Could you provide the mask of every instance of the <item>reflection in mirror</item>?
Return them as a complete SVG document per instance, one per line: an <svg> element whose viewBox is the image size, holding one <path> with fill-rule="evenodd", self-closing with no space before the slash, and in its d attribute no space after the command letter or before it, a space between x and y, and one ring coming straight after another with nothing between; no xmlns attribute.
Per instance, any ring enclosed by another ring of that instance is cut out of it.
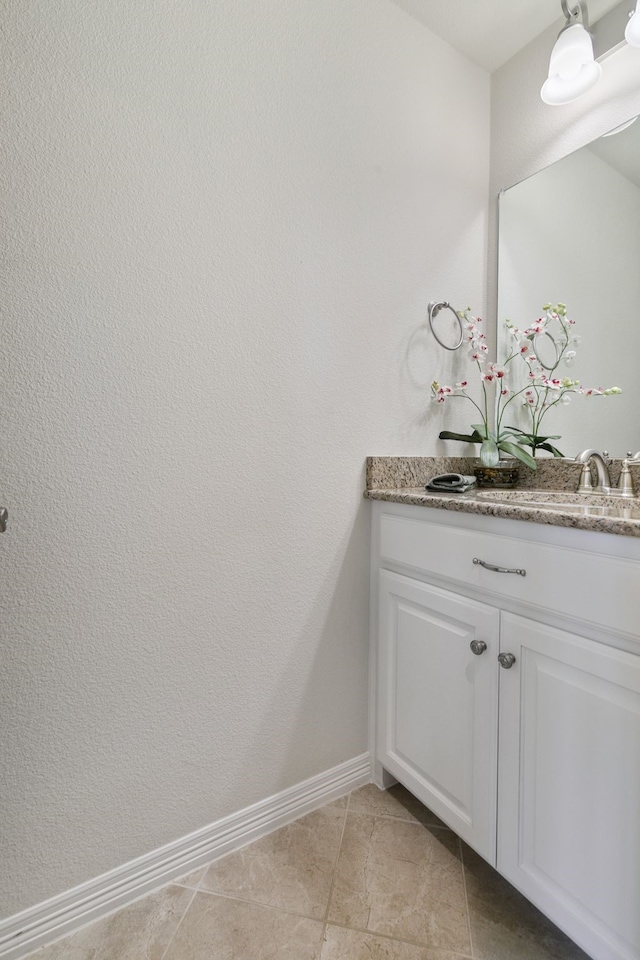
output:
<svg viewBox="0 0 640 960"><path fill-rule="evenodd" d="M545 370L549 371L553 370L557 363L560 355L556 339L551 331L547 330L535 336L532 344L536 357Z"/></svg>
<svg viewBox="0 0 640 960"><path fill-rule="evenodd" d="M562 375L579 380L585 386L621 387L623 395L606 397L573 396L570 404L549 411L544 430L562 437L556 443L565 455L573 457L588 446L607 450L616 458L640 447L640 268L640 121L614 136L601 138L506 191L500 196L498 324L499 358L507 350L505 318L524 329L542 314L542 304L564 302L581 338ZM555 363L555 349L550 337L536 337L535 352L548 369Z"/></svg>

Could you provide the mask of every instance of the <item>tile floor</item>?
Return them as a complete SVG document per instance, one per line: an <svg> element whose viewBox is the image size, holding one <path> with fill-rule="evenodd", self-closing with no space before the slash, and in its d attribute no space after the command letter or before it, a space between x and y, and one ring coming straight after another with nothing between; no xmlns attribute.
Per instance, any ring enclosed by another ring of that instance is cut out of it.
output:
<svg viewBox="0 0 640 960"><path fill-rule="evenodd" d="M401 786L384 793L371 784L222 859L31 955L30 960L460 960L471 957L481 960L589 960L580 950Z"/></svg>

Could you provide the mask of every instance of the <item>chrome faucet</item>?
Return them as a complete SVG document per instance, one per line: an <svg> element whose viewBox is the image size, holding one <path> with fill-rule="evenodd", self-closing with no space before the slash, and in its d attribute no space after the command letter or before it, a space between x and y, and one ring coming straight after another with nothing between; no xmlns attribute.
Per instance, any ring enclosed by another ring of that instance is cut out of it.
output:
<svg viewBox="0 0 640 960"><path fill-rule="evenodd" d="M584 465L581 472L578 489L578 493L593 492L607 494L611 491L611 481L608 468L602 453L594 449L587 449L576 456L576 461ZM591 464L595 464L597 482L595 488L593 485L591 469Z"/></svg>

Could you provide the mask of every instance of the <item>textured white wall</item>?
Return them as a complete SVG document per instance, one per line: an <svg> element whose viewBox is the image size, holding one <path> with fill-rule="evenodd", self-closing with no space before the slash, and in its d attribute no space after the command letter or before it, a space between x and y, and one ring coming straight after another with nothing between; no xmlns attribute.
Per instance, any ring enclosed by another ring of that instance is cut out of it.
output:
<svg viewBox="0 0 640 960"><path fill-rule="evenodd" d="M7 244L0 374L0 502L11 510L10 530L0 540L2 571L2 734L0 915L11 914L361 752L366 746L368 508L361 499L365 455L433 453L433 433L423 415L434 357L424 326L427 299L446 297L478 305L485 296L489 78L387 0L198 0L184 5L168 0L24 0L2 6L5 119L0 145Z"/></svg>

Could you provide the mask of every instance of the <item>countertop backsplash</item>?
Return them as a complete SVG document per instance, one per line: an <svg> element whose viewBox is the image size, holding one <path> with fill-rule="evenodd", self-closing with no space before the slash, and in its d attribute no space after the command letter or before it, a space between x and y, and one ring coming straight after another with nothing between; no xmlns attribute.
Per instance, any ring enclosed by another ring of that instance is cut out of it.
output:
<svg viewBox="0 0 640 960"><path fill-rule="evenodd" d="M366 458L366 490L383 489L392 489L423 486L431 479L439 474L452 473L472 475L480 460L474 457L386 457L375 456ZM519 489L544 489L566 491L577 491L582 465L572 458L539 458L537 470L532 470L519 462L520 474ZM616 487L620 475L622 460L607 458L613 488ZM632 464L630 468L637 497L640 495L640 464Z"/></svg>

